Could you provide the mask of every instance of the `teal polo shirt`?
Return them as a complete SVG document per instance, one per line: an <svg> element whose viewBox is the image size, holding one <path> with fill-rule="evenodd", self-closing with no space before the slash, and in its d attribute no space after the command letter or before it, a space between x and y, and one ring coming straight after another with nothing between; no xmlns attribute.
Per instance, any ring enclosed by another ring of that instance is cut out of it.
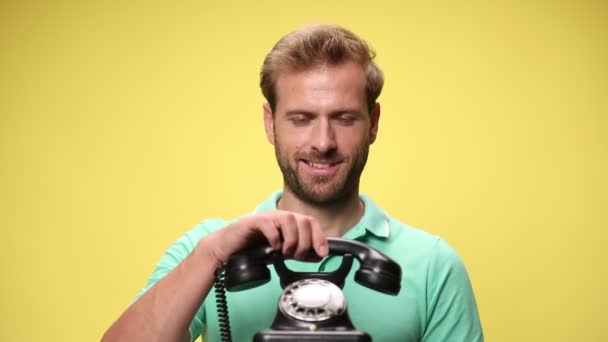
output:
<svg viewBox="0 0 608 342"><path fill-rule="evenodd" d="M357 240L379 250L400 264L403 274L401 292L396 297L380 293L356 283L353 279L358 263L354 263L343 290L347 302L349 315L356 328L371 335L374 341L387 342L395 341L454 342L468 342L484 340L475 299L466 269L460 257L443 239L395 220L365 195L359 195L365 206L364 213L359 222L346 233L343 238ZM277 302L282 290L276 273L271 265L271 281L256 288L240 292L227 292L227 296L233 341L251 341L256 332L269 328L277 312ZM145 287L141 290L136 299L185 259L201 239L207 235L234 222L220 219L211 219L203 221L175 242L164 254ZM202 334L204 341L220 341L214 290L212 290L193 319L189 329L193 340ZM301 262L293 260L286 261L287 266L294 271L306 272L331 271L339 267L342 257L330 256L317 263ZM274 210L282 192L277 191L255 209L254 213Z"/></svg>

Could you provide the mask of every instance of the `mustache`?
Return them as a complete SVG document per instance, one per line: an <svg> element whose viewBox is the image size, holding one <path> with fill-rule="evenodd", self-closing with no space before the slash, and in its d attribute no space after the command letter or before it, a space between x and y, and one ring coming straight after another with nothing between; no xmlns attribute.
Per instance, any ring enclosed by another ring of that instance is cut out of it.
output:
<svg viewBox="0 0 608 342"><path fill-rule="evenodd" d="M346 159L343 154L339 153L335 150L331 150L326 152L320 152L316 151L312 152L306 152L296 153L296 158L301 159L314 161L321 162L331 162L340 161Z"/></svg>

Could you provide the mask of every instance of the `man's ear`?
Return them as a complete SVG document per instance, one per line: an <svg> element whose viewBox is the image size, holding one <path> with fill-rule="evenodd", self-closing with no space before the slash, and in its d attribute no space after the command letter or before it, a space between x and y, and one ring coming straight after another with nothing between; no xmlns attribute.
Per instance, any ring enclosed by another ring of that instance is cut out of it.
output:
<svg viewBox="0 0 608 342"><path fill-rule="evenodd" d="M274 133L274 123L273 114L269 104L265 103L263 106L263 108L264 124L267 138L269 142L273 145L274 145L275 138Z"/></svg>
<svg viewBox="0 0 608 342"><path fill-rule="evenodd" d="M370 144L374 142L376 139L378 130L380 114L381 110L380 109L380 105L379 103L375 103L375 105L371 113L370 118Z"/></svg>

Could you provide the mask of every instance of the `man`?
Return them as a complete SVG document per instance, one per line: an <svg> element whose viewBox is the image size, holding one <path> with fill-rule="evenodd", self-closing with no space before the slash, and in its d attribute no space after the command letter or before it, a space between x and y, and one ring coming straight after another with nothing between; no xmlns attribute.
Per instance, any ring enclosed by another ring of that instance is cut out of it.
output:
<svg viewBox="0 0 608 342"><path fill-rule="evenodd" d="M382 89L383 77L367 44L346 29L333 25L309 25L282 38L266 57L261 75L261 88L268 102L263 108L266 136L275 149L276 157L284 179L284 189L275 193L251 214L231 221L206 220L186 234L168 250L159 263L148 284L132 304L105 334L104 341L188 341L202 335L206 341L219 341L217 317L212 288L215 270L233 254L263 238L287 258L302 260L312 248L320 258L328 255L327 236L336 236L361 241L387 254L401 265L404 273L401 293L395 297L379 293L352 282L351 274L344 289L352 321L359 330L367 332L377 341L484 341L473 292L465 268L457 254L441 239L403 224L389 216L369 198L359 193L359 180L367 159L369 147L376 139L381 107L375 102ZM228 301L234 341L248 341L258 331L268 328L275 315L280 287L275 273L270 283L247 291L229 294ZM288 266L297 271L321 271L334 269L341 260L332 256L319 264L290 260Z"/></svg>

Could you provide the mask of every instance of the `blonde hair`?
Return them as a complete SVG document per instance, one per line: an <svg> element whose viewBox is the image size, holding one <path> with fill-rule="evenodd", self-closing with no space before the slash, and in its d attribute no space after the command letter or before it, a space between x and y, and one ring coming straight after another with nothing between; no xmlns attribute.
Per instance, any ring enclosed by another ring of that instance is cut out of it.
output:
<svg viewBox="0 0 608 342"><path fill-rule="evenodd" d="M352 32L340 26L331 24L311 24L303 27L282 37L274 46L265 58L260 75L260 87L273 112L276 106L276 91L275 87L278 76L281 72L305 70L314 66L323 64L336 65L349 61L353 61L361 65L364 71L366 79L366 85L365 89L367 102L370 113L374 107L377 99L381 92L384 81L382 72L374 62L375 53L369 45Z"/></svg>

